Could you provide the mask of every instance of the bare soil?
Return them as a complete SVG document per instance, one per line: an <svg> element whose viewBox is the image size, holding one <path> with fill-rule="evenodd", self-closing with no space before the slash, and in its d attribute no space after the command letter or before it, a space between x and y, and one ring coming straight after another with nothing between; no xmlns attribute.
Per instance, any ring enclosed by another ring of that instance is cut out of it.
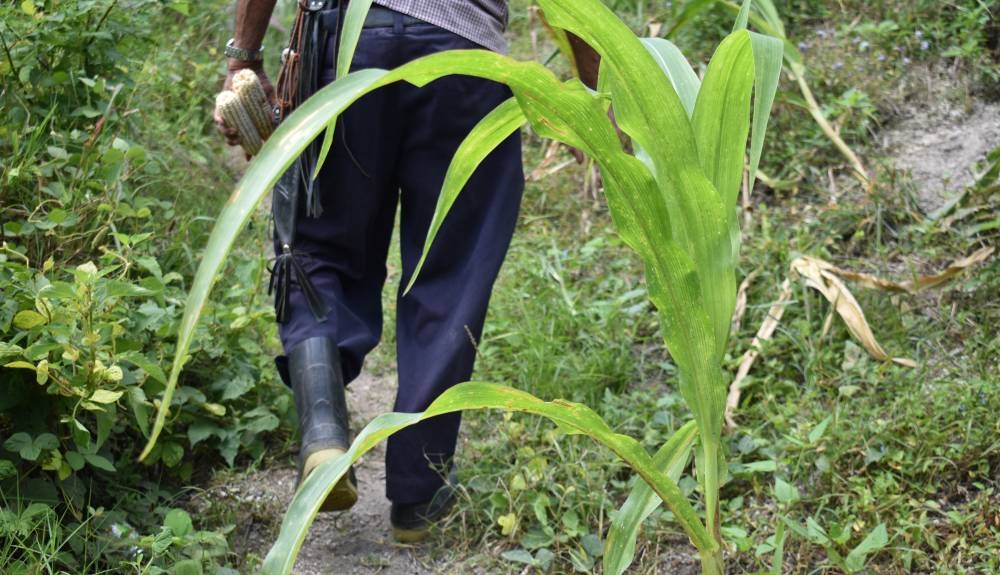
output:
<svg viewBox="0 0 1000 575"><path fill-rule="evenodd" d="M985 159L988 153L1000 145L1000 104L970 100L967 108L944 102L910 110L906 116L883 133L882 143L885 150L894 160L896 166L910 173L914 187L916 203L923 212L930 213L942 207L975 181L976 164Z"/></svg>

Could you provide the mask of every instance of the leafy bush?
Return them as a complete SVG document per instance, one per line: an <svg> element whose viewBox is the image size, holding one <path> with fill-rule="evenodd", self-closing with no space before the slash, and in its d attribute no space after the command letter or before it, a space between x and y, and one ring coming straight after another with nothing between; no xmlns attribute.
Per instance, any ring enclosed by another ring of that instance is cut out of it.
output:
<svg viewBox="0 0 1000 575"><path fill-rule="evenodd" d="M274 313L260 291L266 263L263 236L230 259L228 290L206 311L211 319L203 327L172 409L167 437L142 466L134 462L166 379L160 363L172 354L186 288L198 256L188 247L201 242L211 222L199 214L220 201L232 178L223 167L207 162L220 145L207 120L218 56L206 49L184 61L158 49L158 42L212 38L226 14L210 5L201 14L187 15L187 4L150 1L26 2L0 4L0 184L4 188L0 216L0 426L0 539L18 542L0 549L1 563L36 568L47 564L77 572L130 563L141 549L148 563L166 567L190 558L218 564L229 551L223 535L193 530L164 535L173 489L211 468L200 463L235 463L239 456L261 458L274 434L292 416L290 395L275 381L270 356Z"/></svg>

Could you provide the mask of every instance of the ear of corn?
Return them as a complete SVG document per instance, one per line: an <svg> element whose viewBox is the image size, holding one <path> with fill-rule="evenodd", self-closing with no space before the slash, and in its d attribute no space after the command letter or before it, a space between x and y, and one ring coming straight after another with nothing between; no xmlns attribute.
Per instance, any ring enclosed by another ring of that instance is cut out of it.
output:
<svg viewBox="0 0 1000 575"><path fill-rule="evenodd" d="M244 106L235 92L226 90L220 93L216 99L216 106L225 123L230 127L236 129L239 135L241 145L246 152L251 155L258 153L262 145L262 141L257 129L247 110Z"/></svg>
<svg viewBox="0 0 1000 575"><path fill-rule="evenodd" d="M257 75L251 70L242 70L233 76L233 90L222 91L217 97L216 106L225 123L238 131L241 145L248 155L257 155L264 142L273 132L273 118L265 93Z"/></svg>
<svg viewBox="0 0 1000 575"><path fill-rule="evenodd" d="M268 104L266 95L256 73L248 69L244 69L235 74L232 81L233 89L242 104L247 110L260 136L262 141L267 139L273 131L273 115Z"/></svg>

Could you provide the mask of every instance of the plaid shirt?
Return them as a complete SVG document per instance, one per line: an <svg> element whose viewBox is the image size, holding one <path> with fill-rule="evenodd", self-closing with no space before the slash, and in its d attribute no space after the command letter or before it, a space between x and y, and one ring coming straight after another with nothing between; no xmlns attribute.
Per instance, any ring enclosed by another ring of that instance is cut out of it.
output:
<svg viewBox="0 0 1000 575"><path fill-rule="evenodd" d="M375 0L375 3L449 30L486 48L501 53L507 53L507 44L504 34L507 22L508 10L506 0Z"/></svg>

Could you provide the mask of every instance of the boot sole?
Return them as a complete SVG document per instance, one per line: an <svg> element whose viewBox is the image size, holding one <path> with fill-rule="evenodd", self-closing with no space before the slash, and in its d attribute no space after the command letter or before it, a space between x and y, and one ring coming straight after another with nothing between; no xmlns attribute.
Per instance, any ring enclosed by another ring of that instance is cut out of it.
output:
<svg viewBox="0 0 1000 575"><path fill-rule="evenodd" d="M408 529L396 527L392 527L392 535L394 540L399 543L417 543L426 539L430 534L430 528L414 529Z"/></svg>
<svg viewBox="0 0 1000 575"><path fill-rule="evenodd" d="M354 506L358 498L357 486L352 467L345 476L341 478L328 495L320 507L319 512L326 512L345 511ZM317 451L309 455L304 465L300 476L299 487L307 476L319 465L333 458L345 453L345 449L330 448Z"/></svg>

